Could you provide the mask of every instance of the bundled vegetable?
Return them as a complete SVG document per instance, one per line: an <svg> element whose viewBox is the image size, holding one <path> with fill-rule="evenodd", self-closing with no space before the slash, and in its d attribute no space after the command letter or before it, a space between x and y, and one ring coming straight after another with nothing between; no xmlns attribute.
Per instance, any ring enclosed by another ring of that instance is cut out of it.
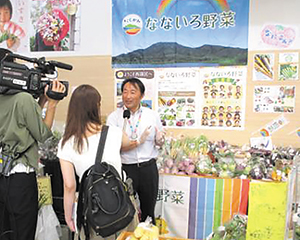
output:
<svg viewBox="0 0 300 240"><path fill-rule="evenodd" d="M199 137L186 137L182 135L178 139L170 138L166 139L164 146L162 147L160 156L158 160L158 165L160 173L166 173L186 175L195 175L196 168L196 164L199 157L206 153L208 149L208 142L206 137L202 135Z"/></svg>
<svg viewBox="0 0 300 240"><path fill-rule="evenodd" d="M201 155L197 162L196 163L196 173L198 173L200 175L216 174L217 171L216 168L214 168L211 160L209 156L207 155Z"/></svg>
<svg viewBox="0 0 300 240"><path fill-rule="evenodd" d="M235 214L231 220L224 224L224 226L220 226L217 230L208 237L207 240L244 240L246 239L246 235L247 221L248 220L246 215L239 214Z"/></svg>

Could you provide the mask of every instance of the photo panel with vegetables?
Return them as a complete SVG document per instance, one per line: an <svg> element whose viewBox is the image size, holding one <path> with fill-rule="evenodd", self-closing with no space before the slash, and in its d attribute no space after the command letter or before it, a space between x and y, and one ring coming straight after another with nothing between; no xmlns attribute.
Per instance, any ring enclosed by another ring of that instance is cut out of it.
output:
<svg viewBox="0 0 300 240"><path fill-rule="evenodd" d="M254 101L253 105L254 109L254 112L267 113L295 113L295 94L296 86L255 86L253 99Z"/></svg>
<svg viewBox="0 0 300 240"><path fill-rule="evenodd" d="M256 54L254 55L253 64L253 80L256 81L272 81L274 78L274 54Z"/></svg>
<svg viewBox="0 0 300 240"><path fill-rule="evenodd" d="M278 79L279 80L283 81L288 80L299 80L299 67L298 69L299 63L299 53L295 52L288 52L286 53L279 53L279 57L278 74L279 74Z"/></svg>

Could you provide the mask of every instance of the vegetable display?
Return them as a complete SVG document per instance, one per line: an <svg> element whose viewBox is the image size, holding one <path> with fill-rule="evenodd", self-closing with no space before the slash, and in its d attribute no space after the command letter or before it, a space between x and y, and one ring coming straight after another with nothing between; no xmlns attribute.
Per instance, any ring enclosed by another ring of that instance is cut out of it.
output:
<svg viewBox="0 0 300 240"><path fill-rule="evenodd" d="M181 136L177 138L167 138L165 143L160 150L160 154L157 162L160 173L195 176L208 176L225 178L260 179L272 181L286 181L290 172L293 162L294 157L300 153L300 149L294 149L290 147L286 148L280 147L278 148L274 147L272 151L252 148L246 145L241 147L229 144L223 141L210 142L204 135L197 137L191 137Z"/></svg>

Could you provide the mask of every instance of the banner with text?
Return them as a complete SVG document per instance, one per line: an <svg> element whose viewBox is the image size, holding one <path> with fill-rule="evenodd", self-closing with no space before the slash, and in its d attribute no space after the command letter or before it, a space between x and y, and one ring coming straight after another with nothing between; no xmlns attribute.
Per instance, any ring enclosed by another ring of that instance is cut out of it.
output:
<svg viewBox="0 0 300 240"><path fill-rule="evenodd" d="M167 0L138 1L132 0L112 0L112 63L114 68L139 67L175 67L224 66L247 65L248 44L249 0L235 0L231 1L223 0L197 1Z"/></svg>

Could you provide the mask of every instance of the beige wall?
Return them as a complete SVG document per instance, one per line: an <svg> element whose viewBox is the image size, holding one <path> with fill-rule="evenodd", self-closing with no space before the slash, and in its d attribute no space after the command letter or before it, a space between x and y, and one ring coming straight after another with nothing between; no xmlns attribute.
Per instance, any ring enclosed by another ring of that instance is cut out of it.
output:
<svg viewBox="0 0 300 240"><path fill-rule="evenodd" d="M300 96L298 92L300 88L300 80L294 81L278 82L276 78L273 82L265 82L261 81L257 82L252 81L252 76L253 54L258 53L267 53L265 52L275 53L275 61L274 76L277 76L277 64L279 51L262 51L258 52L249 52L247 87L246 101L245 130L241 131L225 130L205 130L201 129L195 130L173 129L169 129L168 132L173 132L174 135L180 134L184 134L192 136L203 134L211 140L224 140L232 144L242 145L248 143L250 137L259 137L260 133L251 134L256 131L282 114L253 113L253 94L254 86L259 85L296 85L296 109L294 114L286 114L285 117L290 121L289 124L279 130L272 135L273 144L277 146L287 146L300 147L300 138L295 134L289 135L290 132L300 127ZM55 60L65 62L73 65L73 71L68 71L60 70L59 79L70 81L70 89L84 83L88 83L96 87L102 95L102 115L107 116L110 112L114 110L114 80L113 71L111 67L111 56L92 56L87 57L73 57L55 58ZM56 118L57 122L61 123L65 121L69 96L59 104L59 106Z"/></svg>
<svg viewBox="0 0 300 240"><path fill-rule="evenodd" d="M54 60L70 64L74 67L72 71L63 70L59 70L59 79L69 81L70 86L69 93L68 97L67 97L59 103L56 115L56 121L60 123L65 121L67 113L67 109L72 90L75 87L81 84L90 84L97 88L100 93L102 97L102 106L101 110L103 116L107 116L110 112L114 110L114 86L113 71L111 67L111 56L88 56L84 57L56 57Z"/></svg>

